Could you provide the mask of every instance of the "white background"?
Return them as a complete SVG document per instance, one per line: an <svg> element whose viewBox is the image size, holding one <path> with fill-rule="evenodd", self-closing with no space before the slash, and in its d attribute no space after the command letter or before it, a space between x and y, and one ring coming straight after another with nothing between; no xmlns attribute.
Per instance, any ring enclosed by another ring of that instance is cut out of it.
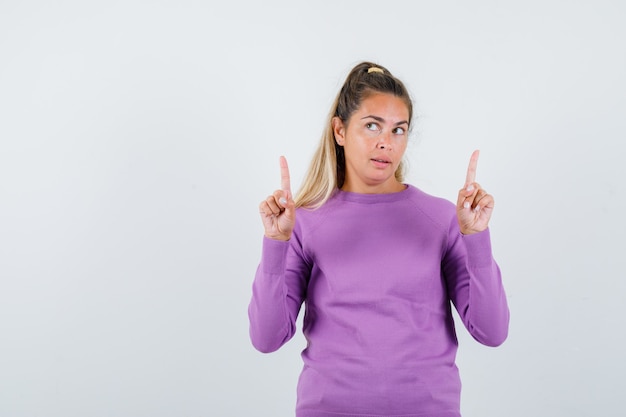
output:
<svg viewBox="0 0 626 417"><path fill-rule="evenodd" d="M512 315L509 340L497 349L480 346L459 328L464 417L605 416L621 414L626 366L623 357L624 248L626 105L626 6L621 1L431 1L231 1L0 1L0 416L56 416L292 416L303 338L299 335L275 354L256 353L249 342L247 311L252 278L259 259L262 231L257 208L259 201L279 186L278 156L284 153L291 164L294 188L300 183L334 96L351 67L363 59L380 62L405 82L415 99L417 117L409 149L410 182L433 194L453 199L462 184L471 150L482 149L477 180L497 198L491 227L495 255L502 268Z"/></svg>

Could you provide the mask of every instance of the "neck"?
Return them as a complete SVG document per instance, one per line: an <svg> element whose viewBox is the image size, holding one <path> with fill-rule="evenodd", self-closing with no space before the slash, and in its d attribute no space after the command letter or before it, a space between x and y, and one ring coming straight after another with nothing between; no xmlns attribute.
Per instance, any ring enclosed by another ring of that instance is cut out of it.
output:
<svg viewBox="0 0 626 417"><path fill-rule="evenodd" d="M356 185L346 181L341 188L342 191L349 192L364 194L381 194L394 193L402 191L407 188L405 184L401 183L394 179L394 181L385 183L371 185L367 184Z"/></svg>

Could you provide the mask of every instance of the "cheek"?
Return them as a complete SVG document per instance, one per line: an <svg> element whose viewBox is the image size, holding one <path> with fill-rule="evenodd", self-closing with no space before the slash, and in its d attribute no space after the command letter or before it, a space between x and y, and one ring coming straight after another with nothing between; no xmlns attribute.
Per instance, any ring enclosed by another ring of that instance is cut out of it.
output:
<svg viewBox="0 0 626 417"><path fill-rule="evenodd" d="M375 138L365 134L361 135L355 135L350 137L349 140L347 137L344 146L345 149L349 149L355 153L372 151L371 150L376 147L377 142Z"/></svg>
<svg viewBox="0 0 626 417"><path fill-rule="evenodd" d="M400 153L404 153L407 147L408 142L407 139L403 139L397 142L395 150Z"/></svg>

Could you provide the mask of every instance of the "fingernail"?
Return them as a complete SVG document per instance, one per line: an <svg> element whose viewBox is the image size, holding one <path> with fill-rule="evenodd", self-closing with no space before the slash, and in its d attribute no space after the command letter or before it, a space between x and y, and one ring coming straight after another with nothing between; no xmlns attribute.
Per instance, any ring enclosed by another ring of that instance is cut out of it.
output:
<svg viewBox="0 0 626 417"><path fill-rule="evenodd" d="M283 205L287 204L287 200L283 197L284 198L280 198L279 201L282 205Z"/></svg>
<svg viewBox="0 0 626 417"><path fill-rule="evenodd" d="M469 192L473 191L474 190L474 186L471 184L465 189Z"/></svg>
<svg viewBox="0 0 626 417"><path fill-rule="evenodd" d="M475 212L478 212L480 210L480 206L478 204L474 209Z"/></svg>
<svg viewBox="0 0 626 417"><path fill-rule="evenodd" d="M464 202L463 206L466 210L467 209L470 207L470 203L466 201L467 202Z"/></svg>

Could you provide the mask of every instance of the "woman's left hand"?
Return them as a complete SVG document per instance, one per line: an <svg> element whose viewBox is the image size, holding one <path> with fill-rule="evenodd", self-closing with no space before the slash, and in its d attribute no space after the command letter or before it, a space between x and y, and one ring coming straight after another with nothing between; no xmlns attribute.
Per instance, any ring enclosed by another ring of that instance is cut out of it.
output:
<svg viewBox="0 0 626 417"><path fill-rule="evenodd" d="M476 150L472 154L467 172L465 186L459 191L457 205L457 217L461 232L466 235L481 232L487 229L488 225L494 206L494 200L492 196L482 189L480 185L475 182L477 164L480 151Z"/></svg>

